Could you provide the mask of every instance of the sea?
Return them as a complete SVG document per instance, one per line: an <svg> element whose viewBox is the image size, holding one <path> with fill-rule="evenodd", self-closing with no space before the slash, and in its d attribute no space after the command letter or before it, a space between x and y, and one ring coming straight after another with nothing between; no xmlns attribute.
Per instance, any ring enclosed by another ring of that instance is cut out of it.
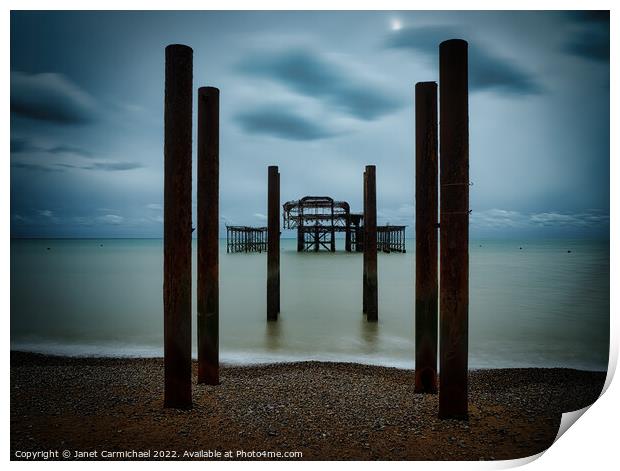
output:
<svg viewBox="0 0 620 471"><path fill-rule="evenodd" d="M414 333L415 240L407 240L407 253L378 253L379 323L367 323L362 312L362 254L344 252L344 240L337 240L337 252L297 253L295 239L281 240L281 311L278 322L266 322L266 288L267 258L265 253L226 253L226 240L220 240L220 362L227 364L249 364L311 360L352 362L414 369ZM609 351L609 240L477 240L470 243L469 369L523 367L562 367L606 371ZM161 239L12 239L11 244L11 348L15 350L75 356L132 357L158 357L163 355L163 243ZM193 351L196 356L196 291L193 287ZM196 246L194 241L194 285L196 277Z"/></svg>

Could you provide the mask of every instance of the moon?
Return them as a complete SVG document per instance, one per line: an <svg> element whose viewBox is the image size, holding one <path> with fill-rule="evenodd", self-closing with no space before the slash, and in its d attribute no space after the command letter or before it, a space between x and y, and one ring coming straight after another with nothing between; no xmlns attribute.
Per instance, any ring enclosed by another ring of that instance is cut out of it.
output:
<svg viewBox="0 0 620 471"><path fill-rule="evenodd" d="M392 31L397 31L401 29L402 28L402 24L400 20L398 19L392 19L390 23L390 27Z"/></svg>

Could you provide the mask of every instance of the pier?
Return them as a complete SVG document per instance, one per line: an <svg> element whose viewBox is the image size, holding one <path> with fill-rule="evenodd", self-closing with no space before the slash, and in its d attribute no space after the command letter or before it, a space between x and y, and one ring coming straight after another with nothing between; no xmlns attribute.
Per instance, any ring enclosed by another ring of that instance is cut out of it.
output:
<svg viewBox="0 0 620 471"><path fill-rule="evenodd" d="M344 233L345 252L364 252L364 215L360 213L351 213L349 202L335 200L328 196L306 196L298 200L288 201L283 206L283 225L285 229L297 229L297 252L336 251L336 233ZM393 252L406 253L405 233L407 226L399 226L385 225L376 227L377 250L387 253Z"/></svg>
<svg viewBox="0 0 620 471"><path fill-rule="evenodd" d="M268 227L230 226L226 225L227 237L227 253L244 253L259 252L257 253L267 252L267 235Z"/></svg>
<svg viewBox="0 0 620 471"><path fill-rule="evenodd" d="M387 225L383 226L377 226L377 250L386 253L396 252L399 253L406 253L405 232L407 226L398 226Z"/></svg>

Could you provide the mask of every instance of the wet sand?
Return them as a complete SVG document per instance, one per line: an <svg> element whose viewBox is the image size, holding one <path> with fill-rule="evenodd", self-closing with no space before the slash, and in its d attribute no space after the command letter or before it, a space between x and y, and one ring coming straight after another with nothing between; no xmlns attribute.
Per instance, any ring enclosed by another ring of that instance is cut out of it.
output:
<svg viewBox="0 0 620 471"><path fill-rule="evenodd" d="M196 373L194 364L193 409L188 411L163 409L163 359L70 358L11 352L11 458L16 459L16 452L51 450L70 451L73 459L76 451L87 452L81 459L101 459L103 453L135 451L133 458L208 459L210 453L220 452L221 456L210 459L226 459L225 452L232 451L232 459L262 459L261 452L301 452L303 456L288 459L325 460L485 460L521 458L535 454L549 447L556 436L562 412L583 408L596 400L604 384L605 373L560 369L503 369L470 371L469 421L438 420L437 416L438 400L436 395L413 394L413 371L347 363L308 362L254 366L222 366L220 386L195 385ZM169 451L159 457L157 451Z"/></svg>

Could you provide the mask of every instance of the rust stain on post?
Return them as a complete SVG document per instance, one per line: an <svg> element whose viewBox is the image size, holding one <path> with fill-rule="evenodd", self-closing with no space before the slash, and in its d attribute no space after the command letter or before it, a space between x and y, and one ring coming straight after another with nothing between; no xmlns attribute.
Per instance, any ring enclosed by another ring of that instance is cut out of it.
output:
<svg viewBox="0 0 620 471"><path fill-rule="evenodd" d="M465 419L468 415L468 281L469 171L468 114L468 72L467 41L454 39L440 43L440 220L440 368L439 417Z"/></svg>
<svg viewBox="0 0 620 471"><path fill-rule="evenodd" d="M280 206L279 197L279 175L277 166L269 166L268 169L268 238L267 271L267 320L277 320L279 309L279 223L280 217L279 210Z"/></svg>
<svg viewBox="0 0 620 471"><path fill-rule="evenodd" d="M438 208L437 111L437 84L433 82L422 82L415 85L415 128L416 150L415 156L416 176L415 188L416 234L416 246L415 269L416 276L415 295L415 393L437 393L438 298L437 213Z"/></svg>
<svg viewBox="0 0 620 471"><path fill-rule="evenodd" d="M366 230L364 245L364 251L367 255L366 283L367 287L366 314L369 322L378 322L378 294L377 271L377 235L376 194L376 168L373 164L366 167L367 193L366 200L366 214L364 219L364 223Z"/></svg>
<svg viewBox="0 0 620 471"><path fill-rule="evenodd" d="M190 47L182 45L169 45L165 52L165 86L164 187L164 280L163 291L164 315L164 407L192 408L191 388L191 285L192 189L192 71L193 52Z"/></svg>
<svg viewBox="0 0 620 471"><path fill-rule="evenodd" d="M219 384L219 277L218 272L219 262L218 258L219 212L219 89L211 87L201 87L198 92L198 161L197 165L198 177L197 202L198 232L197 301L198 359L198 383L214 385Z"/></svg>

